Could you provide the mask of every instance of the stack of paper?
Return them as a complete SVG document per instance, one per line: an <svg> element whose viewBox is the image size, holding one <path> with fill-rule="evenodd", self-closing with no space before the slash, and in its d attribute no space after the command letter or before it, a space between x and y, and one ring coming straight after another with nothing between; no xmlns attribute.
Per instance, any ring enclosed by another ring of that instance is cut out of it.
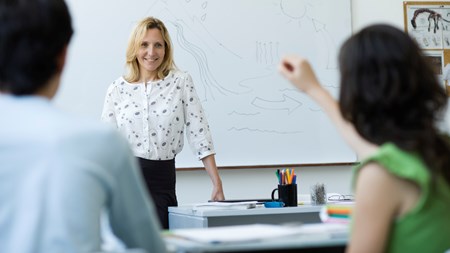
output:
<svg viewBox="0 0 450 253"><path fill-rule="evenodd" d="M245 202L211 202L196 204L193 205L193 210L212 210L231 209L248 209L255 208L257 204L257 201L247 201Z"/></svg>
<svg viewBox="0 0 450 253"><path fill-rule="evenodd" d="M214 244L223 243L227 243L248 242L275 239L286 238L290 236L295 236L308 235L308 238L312 238L323 239L334 237L338 234L346 235L348 232L348 226L340 224L328 224L321 223L317 224L309 224L298 226L288 226L265 224L257 224L219 227L205 228L175 229L170 231L172 236L180 237L185 239L202 243L210 243Z"/></svg>
<svg viewBox="0 0 450 253"><path fill-rule="evenodd" d="M239 242L249 241L260 240L293 234L292 230L281 227L282 226L255 224L253 225L227 226L223 227L202 228L190 229L179 229L173 230L173 234L194 241L205 243L216 243Z"/></svg>

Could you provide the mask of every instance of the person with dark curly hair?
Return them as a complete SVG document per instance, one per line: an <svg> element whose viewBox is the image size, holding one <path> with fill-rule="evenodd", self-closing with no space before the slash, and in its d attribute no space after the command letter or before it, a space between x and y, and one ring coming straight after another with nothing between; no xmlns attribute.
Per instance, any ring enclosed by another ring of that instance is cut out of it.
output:
<svg viewBox="0 0 450 253"><path fill-rule="evenodd" d="M437 124L446 108L448 98L443 87L438 81L415 42L406 33L389 25L377 24L363 29L348 39L341 48L339 59L341 85L339 103L321 86L307 60L297 56L288 56L283 59L279 68L281 73L298 88L317 102L331 119L350 146L355 150L360 160L359 164L355 166L353 184L355 191L355 204L352 214L352 223L351 234L347 252L443 252L450 248L450 152L449 137L439 131Z"/></svg>

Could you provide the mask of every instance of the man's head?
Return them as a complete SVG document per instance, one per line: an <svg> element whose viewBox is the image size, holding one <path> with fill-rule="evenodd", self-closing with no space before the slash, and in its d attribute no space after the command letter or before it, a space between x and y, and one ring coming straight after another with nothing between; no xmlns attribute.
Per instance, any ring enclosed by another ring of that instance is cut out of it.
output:
<svg viewBox="0 0 450 253"><path fill-rule="evenodd" d="M28 95L35 94L46 88L52 78L59 75L63 68L66 49L72 35L73 31L70 14L64 0L0 0L0 92L10 93L14 95Z"/></svg>

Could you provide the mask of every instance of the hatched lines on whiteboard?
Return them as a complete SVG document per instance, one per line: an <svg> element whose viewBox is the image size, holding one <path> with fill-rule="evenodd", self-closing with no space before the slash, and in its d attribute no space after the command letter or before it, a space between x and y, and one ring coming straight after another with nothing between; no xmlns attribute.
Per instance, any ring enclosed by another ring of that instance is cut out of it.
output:
<svg viewBox="0 0 450 253"><path fill-rule="evenodd" d="M271 65L273 64L277 64L280 58L279 55L279 42L274 42L270 41L268 42L256 41L256 62L262 64Z"/></svg>
<svg viewBox="0 0 450 253"><path fill-rule="evenodd" d="M205 85L207 90L207 94L210 94L211 98L215 100L212 88L221 94L226 96L230 94L237 94L237 93L224 87L218 83L214 76L211 72L210 67L209 69L208 59L205 53L201 48L185 39L183 27L179 21L173 24L176 27L177 31L176 35L177 41L182 48L191 54L194 58L198 65L201 78Z"/></svg>

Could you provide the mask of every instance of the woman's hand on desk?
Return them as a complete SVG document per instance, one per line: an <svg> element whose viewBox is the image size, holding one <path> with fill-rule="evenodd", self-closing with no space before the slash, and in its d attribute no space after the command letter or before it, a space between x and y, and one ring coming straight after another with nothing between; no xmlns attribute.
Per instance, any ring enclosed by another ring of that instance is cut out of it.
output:
<svg viewBox="0 0 450 253"><path fill-rule="evenodd" d="M226 200L225 199L224 195L223 190L221 182L220 185L215 185L213 186L213 190L211 196L211 200L216 201Z"/></svg>
<svg viewBox="0 0 450 253"><path fill-rule="evenodd" d="M214 201L218 201L223 200L225 199L223 190L222 186L222 182L220 177L218 171L215 160L215 156L214 155L210 155L208 156L203 158L202 161L206 170L210 177L213 184L213 190L211 196L211 200Z"/></svg>

